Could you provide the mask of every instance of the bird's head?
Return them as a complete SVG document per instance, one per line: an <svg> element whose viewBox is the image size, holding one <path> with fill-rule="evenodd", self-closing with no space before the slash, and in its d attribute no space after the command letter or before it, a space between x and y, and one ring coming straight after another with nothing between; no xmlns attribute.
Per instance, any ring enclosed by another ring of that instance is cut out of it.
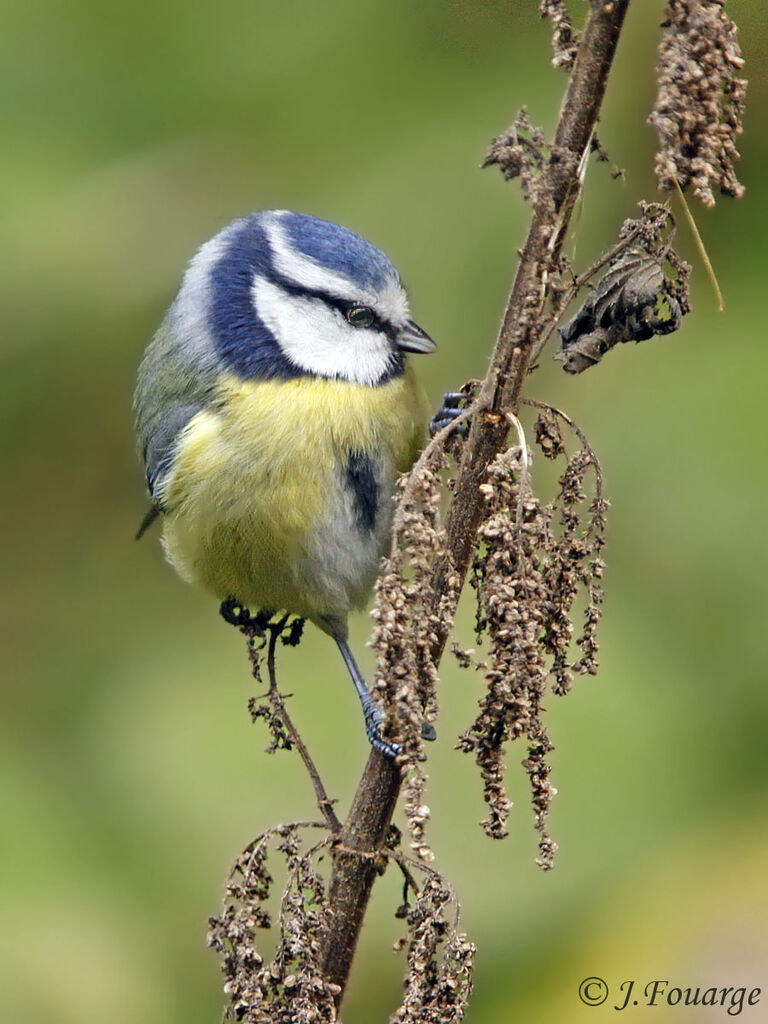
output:
<svg viewBox="0 0 768 1024"><path fill-rule="evenodd" d="M406 293L395 268L381 251L346 228L308 216L282 211L266 211L235 222L203 246L191 262L172 312L179 341L199 349L204 337L209 358L215 353L216 361L244 378L288 379L306 375L345 379L364 385L377 385L402 372L404 352L433 352L435 344L410 318Z"/></svg>

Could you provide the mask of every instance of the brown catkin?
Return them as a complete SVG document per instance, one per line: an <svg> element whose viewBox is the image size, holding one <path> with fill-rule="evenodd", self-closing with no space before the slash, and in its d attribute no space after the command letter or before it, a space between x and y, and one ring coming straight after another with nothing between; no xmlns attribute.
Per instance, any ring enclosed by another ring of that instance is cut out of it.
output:
<svg viewBox="0 0 768 1024"><path fill-rule="evenodd" d="M431 871L413 906L407 912L408 936L397 944L397 948L408 945L408 969L404 986L405 992L402 1004L390 1018L390 1024L459 1024L464 1018L472 985L472 969L476 948L457 927L446 919L446 910L456 902L453 893L440 876Z"/></svg>
<svg viewBox="0 0 768 1024"><path fill-rule="evenodd" d="M593 673L597 663L596 628L600 615L602 563L600 557L607 504L602 497L599 463L580 430L560 412L541 403L532 403L541 411L534 430L537 443L546 458L566 462L555 498L545 506L529 486L530 456L520 427L520 446L508 449L493 460L481 489L486 505L475 554L472 583L477 592L477 633L487 634L489 647L485 689L476 719L459 740L460 749L473 753L480 771L488 813L482 828L493 838L505 837L511 803L506 790L506 744L521 738L528 746L522 763L530 782L535 829L540 833L538 865L551 868L556 845L545 829L553 794L548 756L553 749L544 721L542 700L550 677L555 694L569 691L574 673ZM582 657L573 662L573 606L580 594L586 594L587 606L584 627L578 639ZM561 431L562 422L582 445L569 455ZM594 474L594 498L587 502L587 475Z"/></svg>
<svg viewBox="0 0 768 1024"><path fill-rule="evenodd" d="M742 197L744 189L736 176L734 165L739 156L735 142L742 129L747 81L739 76L744 64L738 41L737 27L727 14L725 0L668 0L658 57L658 91L655 105L649 119L658 132L660 146L656 159L656 173L661 189L672 190L676 180L682 190L691 185L694 194L707 206L715 205L714 189L732 197Z"/></svg>
<svg viewBox="0 0 768 1024"><path fill-rule="evenodd" d="M447 455L438 447L413 476L401 481L401 488L409 487L398 509L392 553L384 562L376 586L376 604L372 613L375 623L371 642L378 655L373 692L387 712L382 734L400 747L399 764L404 777L404 804L408 820L412 851L425 862L434 858L425 836L430 810L425 801L427 777L422 767L422 724L434 721L437 716L437 672L430 652L442 623L450 625L454 591L458 586L458 577L453 581L436 614L432 613L429 603L433 564L444 548L444 536L438 525L441 485L440 475Z"/></svg>

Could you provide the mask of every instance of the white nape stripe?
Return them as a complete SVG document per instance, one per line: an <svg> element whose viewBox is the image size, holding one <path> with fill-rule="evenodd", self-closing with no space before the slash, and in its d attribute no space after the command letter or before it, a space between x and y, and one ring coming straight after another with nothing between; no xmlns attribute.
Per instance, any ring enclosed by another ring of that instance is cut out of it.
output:
<svg viewBox="0 0 768 1024"><path fill-rule="evenodd" d="M189 263L179 291L170 311L174 324L174 333L188 353L193 353L202 361L215 362L215 348L208 324L208 318L211 302L211 272L213 267L224 254L232 234L242 222L234 222L200 247Z"/></svg>
<svg viewBox="0 0 768 1024"><path fill-rule="evenodd" d="M345 275L335 272L323 266L310 257L294 249L283 227L276 218L265 219L265 226L271 249L273 263L278 273L300 286L313 290L321 290L329 292L339 298L369 304L373 302L375 295L362 289L349 280Z"/></svg>
<svg viewBox="0 0 768 1024"><path fill-rule="evenodd" d="M395 325L404 325L409 317L407 297L403 288L394 277L380 290L367 289L352 281L345 275L331 270L295 248L291 243L285 230L279 220L280 213L276 213L264 222L271 248L273 262L278 273L295 283L308 289L326 291L337 297L372 307L386 320Z"/></svg>
<svg viewBox="0 0 768 1024"><path fill-rule="evenodd" d="M348 324L340 313L319 299L298 296L287 293L269 280L257 275L254 279L252 290L254 304L260 318L276 339L282 350L295 365L308 372L325 377L338 377L363 385L376 385L391 369L392 346L387 336L373 329L355 328Z"/></svg>

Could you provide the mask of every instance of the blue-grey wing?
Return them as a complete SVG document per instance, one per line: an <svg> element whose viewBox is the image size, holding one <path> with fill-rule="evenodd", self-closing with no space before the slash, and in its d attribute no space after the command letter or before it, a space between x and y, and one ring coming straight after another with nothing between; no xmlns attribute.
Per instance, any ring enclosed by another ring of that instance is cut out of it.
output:
<svg viewBox="0 0 768 1024"><path fill-rule="evenodd" d="M140 367L134 400L135 422L139 453L144 465L152 506L140 531L140 535L162 510L159 495L163 481L172 463L180 434L196 414L214 403L216 390L216 369L214 361L202 354L199 347L185 342L178 329L173 307L147 349Z"/></svg>
<svg viewBox="0 0 768 1024"><path fill-rule="evenodd" d="M169 406L164 417L149 437L143 452L143 458L150 495L155 498L158 487L172 464L179 436L188 423L204 406L199 403Z"/></svg>

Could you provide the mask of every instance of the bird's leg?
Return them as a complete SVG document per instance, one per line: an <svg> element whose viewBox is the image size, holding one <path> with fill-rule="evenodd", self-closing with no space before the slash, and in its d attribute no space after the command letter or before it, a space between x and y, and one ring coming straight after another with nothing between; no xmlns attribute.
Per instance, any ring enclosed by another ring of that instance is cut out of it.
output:
<svg viewBox="0 0 768 1024"><path fill-rule="evenodd" d="M335 637L336 641L351 677L359 698L363 711L367 736L371 745L385 756L394 759L400 752L399 746L384 740L381 734L383 715L381 709L371 694L361 674L346 640L341 637Z"/></svg>
<svg viewBox="0 0 768 1024"><path fill-rule="evenodd" d="M443 402L440 408L432 418L429 425L430 436L433 437L463 412L462 404L472 397L464 392L445 392ZM467 424L463 423L457 428L457 432L463 436L467 434Z"/></svg>
<svg viewBox="0 0 768 1024"><path fill-rule="evenodd" d="M384 739L381 734L381 729L383 721L383 712L369 690L355 661L346 639L336 636L336 641L351 677L361 703L364 715L367 736L372 746L386 756L394 759L400 752L399 746ZM436 740L436 733L434 727L425 721L422 725L422 737L427 740Z"/></svg>

